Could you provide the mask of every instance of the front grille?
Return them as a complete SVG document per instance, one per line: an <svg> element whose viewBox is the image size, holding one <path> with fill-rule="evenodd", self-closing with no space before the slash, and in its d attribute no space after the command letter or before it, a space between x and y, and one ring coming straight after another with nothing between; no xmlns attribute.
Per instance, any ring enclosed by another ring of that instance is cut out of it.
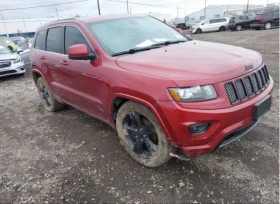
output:
<svg viewBox="0 0 280 204"><path fill-rule="evenodd" d="M266 66L263 66L262 68L252 74L238 79L234 81L236 82L226 82L224 86L231 104L235 104L239 102L239 100L244 101L248 99L248 95L250 98L252 97L256 94L260 93L260 91L265 89L269 83L269 76L268 71Z"/></svg>
<svg viewBox="0 0 280 204"><path fill-rule="evenodd" d="M11 66L11 62L9 61L0 61L0 68L10 67Z"/></svg>
<svg viewBox="0 0 280 204"><path fill-rule="evenodd" d="M231 103L233 104L238 102L238 98L237 97L236 91L235 91L233 83L230 82L230 83L225 84L225 88Z"/></svg>

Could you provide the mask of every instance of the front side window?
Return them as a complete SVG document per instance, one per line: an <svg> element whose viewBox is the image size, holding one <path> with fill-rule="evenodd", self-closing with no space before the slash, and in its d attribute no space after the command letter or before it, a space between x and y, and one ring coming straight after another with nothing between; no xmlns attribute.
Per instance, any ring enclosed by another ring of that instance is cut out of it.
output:
<svg viewBox="0 0 280 204"><path fill-rule="evenodd" d="M73 45L80 44L84 44L88 47L89 53L89 54L93 54L94 52L92 48L91 47L83 34L77 27L71 26L66 26L65 31L65 43L64 47L65 51L65 54L68 54L68 48Z"/></svg>
<svg viewBox="0 0 280 204"><path fill-rule="evenodd" d="M19 41L17 44L18 48L22 49L23 50L29 49L27 43L24 41Z"/></svg>
<svg viewBox="0 0 280 204"><path fill-rule="evenodd" d="M107 21L96 23L91 23L87 25L89 29L93 34L99 42L105 51L109 54L113 54L125 51L132 49L140 49L150 47L154 44L163 43L169 41L186 41L187 39L182 35L167 25L151 17L135 17L133 18L129 18L119 19Z"/></svg>
<svg viewBox="0 0 280 204"><path fill-rule="evenodd" d="M47 51L57 53L62 53L62 27L58 27L54 28L50 28L48 31L47 38Z"/></svg>
<svg viewBox="0 0 280 204"><path fill-rule="evenodd" d="M207 20L205 21L201 24L206 25L210 24L210 20Z"/></svg>
<svg viewBox="0 0 280 204"><path fill-rule="evenodd" d="M46 44L45 42L46 38L47 30L42 30L44 31L40 31L37 35L34 48L36 49L45 51L46 49L45 44Z"/></svg>

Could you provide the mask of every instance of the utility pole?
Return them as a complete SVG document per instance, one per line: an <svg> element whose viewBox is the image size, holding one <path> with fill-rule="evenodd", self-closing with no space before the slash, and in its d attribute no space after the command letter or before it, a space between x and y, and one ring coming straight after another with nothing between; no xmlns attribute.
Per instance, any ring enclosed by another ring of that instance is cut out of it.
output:
<svg viewBox="0 0 280 204"><path fill-rule="evenodd" d="M57 14L57 18L59 21L58 9L55 9Z"/></svg>
<svg viewBox="0 0 280 204"><path fill-rule="evenodd" d="M267 0L267 8L269 5L269 0Z"/></svg>
<svg viewBox="0 0 280 204"><path fill-rule="evenodd" d="M5 32L7 37L9 37L9 35L7 31L6 26L4 22L4 18L1 13L0 11L0 16L2 20L2 22L4 26Z"/></svg>
<svg viewBox="0 0 280 204"><path fill-rule="evenodd" d="M100 9L99 0L97 0L98 10L99 15L101 15Z"/></svg>
<svg viewBox="0 0 280 204"><path fill-rule="evenodd" d="M206 0L205 1L205 8L204 15L204 19L206 19Z"/></svg>
<svg viewBox="0 0 280 204"><path fill-rule="evenodd" d="M247 8L246 12L248 15L249 5L249 0L247 2Z"/></svg>
<svg viewBox="0 0 280 204"><path fill-rule="evenodd" d="M126 0L127 4L127 12L129 15L129 7L128 0Z"/></svg>
<svg viewBox="0 0 280 204"><path fill-rule="evenodd" d="M22 18L25 29L26 34L27 32L26 25L24 19L25 18Z"/></svg>
<svg viewBox="0 0 280 204"><path fill-rule="evenodd" d="M130 14L132 14L132 8L130 6Z"/></svg>
<svg viewBox="0 0 280 204"><path fill-rule="evenodd" d="M179 18L179 7L177 5L177 18Z"/></svg>

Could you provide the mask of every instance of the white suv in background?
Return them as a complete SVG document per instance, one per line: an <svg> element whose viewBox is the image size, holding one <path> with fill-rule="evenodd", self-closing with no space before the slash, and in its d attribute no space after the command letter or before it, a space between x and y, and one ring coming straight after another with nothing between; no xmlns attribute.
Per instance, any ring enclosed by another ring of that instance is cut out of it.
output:
<svg viewBox="0 0 280 204"><path fill-rule="evenodd" d="M213 31L224 31L228 28L229 22L229 18L225 17L221 17L223 18L216 18L204 20L198 23L190 28L190 32L194 34L195 33L200 34L198 33Z"/></svg>

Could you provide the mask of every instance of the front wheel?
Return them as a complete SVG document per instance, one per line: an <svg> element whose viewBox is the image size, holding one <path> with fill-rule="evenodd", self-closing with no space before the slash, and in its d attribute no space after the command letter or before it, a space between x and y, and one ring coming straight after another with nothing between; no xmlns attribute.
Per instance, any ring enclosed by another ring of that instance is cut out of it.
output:
<svg viewBox="0 0 280 204"><path fill-rule="evenodd" d="M196 30L195 33L197 34L201 34L202 32L202 30L200 28Z"/></svg>
<svg viewBox="0 0 280 204"><path fill-rule="evenodd" d="M119 110L117 114L116 127L120 141L122 145L131 157L136 161L144 166L149 167L157 167L162 165L172 158L168 155L176 150L170 145L162 129L153 113L145 106L131 101L124 104Z"/></svg>

